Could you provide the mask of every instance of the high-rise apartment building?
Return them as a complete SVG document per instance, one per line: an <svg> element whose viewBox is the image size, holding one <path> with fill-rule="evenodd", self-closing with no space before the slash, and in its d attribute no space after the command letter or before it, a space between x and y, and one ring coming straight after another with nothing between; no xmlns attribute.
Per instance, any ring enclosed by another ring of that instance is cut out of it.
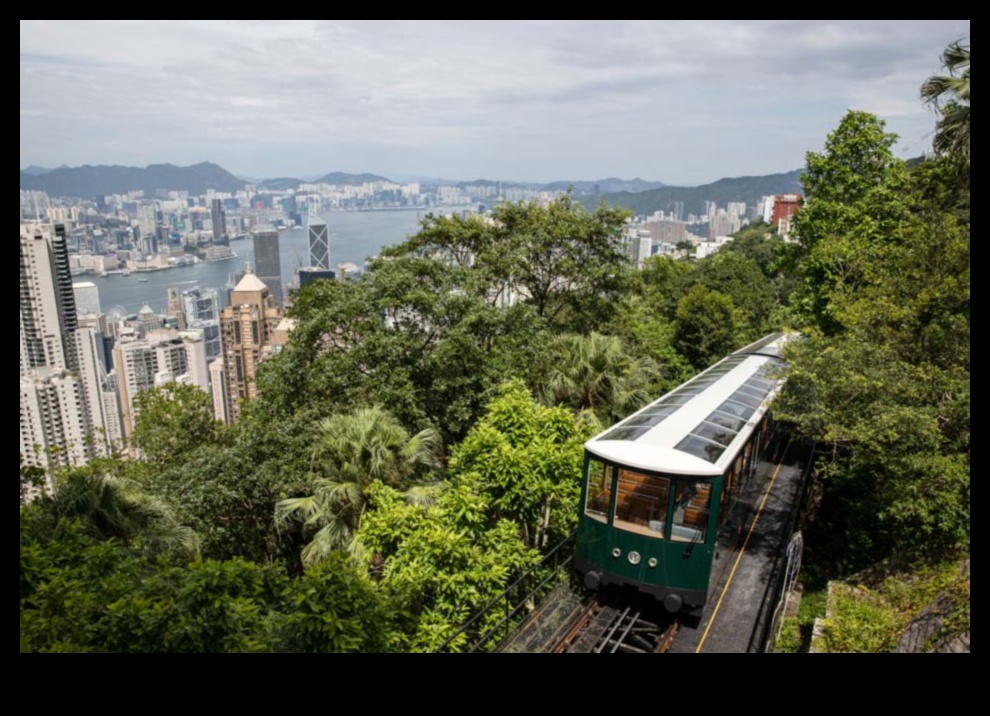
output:
<svg viewBox="0 0 990 716"><path fill-rule="evenodd" d="M211 218L213 237L213 245L229 246L229 237L226 225L226 215L222 199L214 198L211 203Z"/></svg>
<svg viewBox="0 0 990 716"><path fill-rule="evenodd" d="M279 233L272 227L257 227L252 231L256 278L260 280L269 290L277 305L281 308L284 299L282 285L279 246Z"/></svg>
<svg viewBox="0 0 990 716"><path fill-rule="evenodd" d="M115 408L112 377L107 375L100 357L103 344L102 335L95 328L80 328L70 271L64 225L22 225L20 231L20 451L29 464L81 464L97 454L104 454L119 443L119 421Z"/></svg>
<svg viewBox="0 0 990 716"><path fill-rule="evenodd" d="M226 392L227 388L224 371L224 362L221 356L209 363L209 367L211 391L215 417L218 421L226 423L230 421L228 410L229 405Z"/></svg>
<svg viewBox="0 0 990 716"><path fill-rule="evenodd" d="M129 438L133 430L136 419L135 400L139 393L170 382L181 382L190 383L209 393L209 383L205 347L201 332L194 330L181 332L169 329L150 331L143 338L133 331L121 337L114 349L114 362L119 378L119 389L125 435Z"/></svg>
<svg viewBox="0 0 990 716"><path fill-rule="evenodd" d="M203 331L208 363L219 357L222 353L220 331L220 293L215 289L201 289L197 288L183 292L181 297L185 323L186 327L198 329Z"/></svg>
<svg viewBox="0 0 990 716"><path fill-rule="evenodd" d="M27 365L21 365L21 375L25 370L45 367L73 370L77 368L73 341L69 339L78 324L64 225L46 225L20 226L20 314Z"/></svg>
<svg viewBox="0 0 990 716"><path fill-rule="evenodd" d="M180 293L177 287L170 285L167 289L167 304L166 315L171 318L175 318L177 330L184 330L187 324L185 319L183 303Z"/></svg>
<svg viewBox="0 0 990 716"><path fill-rule="evenodd" d="M137 217L139 233L139 237L155 236L157 223L157 213L155 204L150 202L138 204L137 211Z"/></svg>
<svg viewBox="0 0 990 716"><path fill-rule="evenodd" d="M73 284L73 290L78 314L87 316L98 315L102 313L100 304L98 287L92 282L78 282Z"/></svg>
<svg viewBox="0 0 990 716"><path fill-rule="evenodd" d="M330 257L329 230L327 223L316 214L310 213L308 219L307 228L309 241L310 263L311 268L326 270L331 270Z"/></svg>
<svg viewBox="0 0 990 716"><path fill-rule="evenodd" d="M221 314L221 329L223 352L223 372L226 389L222 398L224 404L222 410L216 410L218 419L234 422L239 415L241 400L257 397L257 389L255 380L259 363L275 352L274 332L281 319L281 313L269 288L249 267L231 293L231 305L224 308Z"/></svg>

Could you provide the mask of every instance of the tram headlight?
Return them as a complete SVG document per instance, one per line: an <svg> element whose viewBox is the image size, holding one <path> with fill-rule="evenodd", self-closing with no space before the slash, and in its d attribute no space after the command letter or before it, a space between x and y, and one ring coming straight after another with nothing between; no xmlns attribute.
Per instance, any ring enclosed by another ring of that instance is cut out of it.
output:
<svg viewBox="0 0 990 716"><path fill-rule="evenodd" d="M636 551L631 551L627 557L630 564L634 565L638 565L641 560L641 555Z"/></svg>

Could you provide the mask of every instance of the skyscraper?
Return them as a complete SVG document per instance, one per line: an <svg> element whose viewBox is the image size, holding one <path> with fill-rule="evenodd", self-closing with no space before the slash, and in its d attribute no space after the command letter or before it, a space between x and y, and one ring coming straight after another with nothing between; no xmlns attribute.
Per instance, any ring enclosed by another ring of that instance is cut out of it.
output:
<svg viewBox="0 0 990 716"><path fill-rule="evenodd" d="M112 448L119 440L119 421L115 413L112 379L107 376L98 357L103 337L93 328L80 328L70 272L64 226L58 225L20 226L20 451L29 464L79 464Z"/></svg>
<svg viewBox="0 0 990 716"><path fill-rule="evenodd" d="M276 229L266 226L253 229L253 242L256 278L268 288L278 307L283 306L283 296L279 247L279 235ZM236 304L232 299L231 303Z"/></svg>
<svg viewBox="0 0 990 716"><path fill-rule="evenodd" d="M73 289L77 312L82 315L99 315L101 312L98 287L92 282L78 282L73 284Z"/></svg>
<svg viewBox="0 0 990 716"><path fill-rule="evenodd" d="M64 226L58 225L20 226L20 303L21 327L27 364L21 366L21 375L27 370L47 367L76 370L77 364L71 333L78 328L78 322Z"/></svg>
<svg viewBox="0 0 990 716"><path fill-rule="evenodd" d="M276 350L272 335L281 320L281 313L268 287L248 268L243 276L231 293L231 305L224 308L221 314L221 327L223 351L223 373L226 388L221 398L226 404L216 405L218 391L214 391L215 401L215 411L218 418L233 422L239 415L241 400L257 397L255 380L258 364ZM211 372L221 368L214 362L211 366Z"/></svg>
<svg viewBox="0 0 990 716"><path fill-rule="evenodd" d="M310 266L317 269L330 270L330 251L328 226L324 220L314 213L310 213L307 226L308 232L310 259Z"/></svg>
<svg viewBox="0 0 990 716"><path fill-rule="evenodd" d="M207 361L209 362L221 356L220 319L220 293L215 289L211 288L203 289L197 288L182 292L182 301L186 327L199 329L203 331L206 348Z"/></svg>
<svg viewBox="0 0 990 716"><path fill-rule="evenodd" d="M179 330L184 330L187 324L185 318L182 301L177 287L170 285L167 289L167 316L174 318L176 321L176 325Z"/></svg>
<svg viewBox="0 0 990 716"><path fill-rule="evenodd" d="M226 215L222 200L214 198L211 204L211 219L213 235L213 244L226 246L229 245L229 238L226 227Z"/></svg>

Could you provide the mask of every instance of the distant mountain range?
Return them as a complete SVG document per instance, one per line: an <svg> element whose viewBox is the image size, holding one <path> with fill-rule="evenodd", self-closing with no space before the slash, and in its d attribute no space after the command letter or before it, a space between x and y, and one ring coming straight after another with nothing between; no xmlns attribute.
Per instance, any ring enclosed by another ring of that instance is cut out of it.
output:
<svg viewBox="0 0 990 716"><path fill-rule="evenodd" d="M34 176L45 174L54 170L51 168L43 167L35 165L31 165L21 171L26 174ZM55 168L60 169L68 168L68 166L63 164Z"/></svg>
<svg viewBox="0 0 990 716"><path fill-rule="evenodd" d="M144 190L146 195L154 197L157 190L185 190L197 195L204 193L209 189L232 192L244 188L244 182L216 164L207 161L187 167L180 167L170 164L156 164L141 168L120 166L86 165L79 167L62 167L40 174L32 174L22 170L20 174L20 188L26 190L41 190L53 196L66 196L88 198L103 194L125 193L132 190Z"/></svg>
<svg viewBox="0 0 990 716"><path fill-rule="evenodd" d="M576 195L601 194L624 192L634 193L663 188L668 185L658 181L650 181L637 178L626 180L613 177L592 181L557 181L538 186L544 190L551 191L564 191L571 187Z"/></svg>
<svg viewBox="0 0 990 716"><path fill-rule="evenodd" d="M677 187L638 178L627 180L613 177L590 181L558 181L547 183L501 182L502 189L521 188L549 191L560 191L572 188L576 196L592 208L600 201L629 208L639 214L671 209L673 202L683 201L685 213L702 213L706 199L723 204L728 201L744 201L748 204L755 203L764 195L801 191L799 180L802 169L786 173L761 176L724 178L710 184L693 187ZM244 177L238 178L217 164L204 162L183 168L167 163L144 167L104 166L59 167L52 169L32 165L20 171L20 189L39 190L54 196L89 198L102 194L115 194L140 189L153 198L158 191L184 190L194 195L204 194L208 189L231 192L243 189L248 182ZM332 172L306 182L345 185L358 185L369 182L390 180L383 176L367 173L355 174ZM297 188L305 180L289 177L277 177L256 182L259 188L281 191ZM445 183L463 188L500 185L498 181L482 179L466 182L435 179L422 182L429 185Z"/></svg>
<svg viewBox="0 0 990 716"><path fill-rule="evenodd" d="M332 172L317 178L308 180L285 177L266 179L258 182L259 188L265 188L275 190L295 189L300 183L321 183L339 185L359 185L379 181L392 181L385 177L368 173L354 174L339 172Z"/></svg>
<svg viewBox="0 0 990 716"><path fill-rule="evenodd" d="M757 203L763 196L787 193L799 193L803 191L800 180L803 169L797 169L786 173L757 176L723 178L709 184L692 187L665 186L661 188L637 192L625 191L581 199L590 208L594 208L598 201L604 201L609 205L626 207L638 214L650 214L658 210L671 211L675 202L683 202L685 217L688 213L703 214L705 201L713 201L721 205L731 201L742 201L751 206Z"/></svg>

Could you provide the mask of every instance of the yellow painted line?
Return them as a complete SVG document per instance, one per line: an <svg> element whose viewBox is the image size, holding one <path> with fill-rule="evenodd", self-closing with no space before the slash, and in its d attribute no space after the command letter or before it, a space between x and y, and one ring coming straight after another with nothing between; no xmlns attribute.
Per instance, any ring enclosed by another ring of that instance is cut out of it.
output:
<svg viewBox="0 0 990 716"><path fill-rule="evenodd" d="M756 514L724 587L694 653L700 653L725 596L729 590L732 580L742 558L761 515L787 453L790 443L790 439L783 452L760 504Z"/></svg>

